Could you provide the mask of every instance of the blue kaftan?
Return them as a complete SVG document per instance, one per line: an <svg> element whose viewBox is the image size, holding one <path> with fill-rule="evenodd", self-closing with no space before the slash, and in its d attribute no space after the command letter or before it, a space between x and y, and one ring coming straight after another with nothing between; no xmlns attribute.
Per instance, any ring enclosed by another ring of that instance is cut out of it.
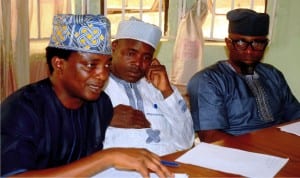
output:
<svg viewBox="0 0 300 178"><path fill-rule="evenodd" d="M256 66L254 76L245 76L237 74L227 61L221 61L195 74L188 83L188 93L190 98L191 110L195 131L220 129L227 133L234 135L238 135L253 131L258 129L267 127L287 121L300 118L300 104L293 95L282 73L271 65L261 63ZM248 78L255 78L249 81L256 81L250 86Z"/></svg>
<svg viewBox="0 0 300 178"><path fill-rule="evenodd" d="M49 79L46 79L24 87L7 98L1 105L1 175L6 176L30 170L49 168L63 165L79 159L102 149L103 145L102 143L105 137L105 132L112 118L113 110L111 102L108 96L103 91L97 101L84 103L79 109L74 110L65 108L56 96L53 90Z"/></svg>

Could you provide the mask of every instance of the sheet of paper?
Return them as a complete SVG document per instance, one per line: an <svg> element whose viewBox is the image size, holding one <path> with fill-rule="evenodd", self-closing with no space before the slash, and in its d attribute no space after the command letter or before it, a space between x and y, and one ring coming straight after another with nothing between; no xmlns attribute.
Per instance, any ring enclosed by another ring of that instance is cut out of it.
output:
<svg viewBox="0 0 300 178"><path fill-rule="evenodd" d="M283 126L281 126L279 127L281 131L283 131L294 134L298 136L300 136L300 121L295 123L294 123Z"/></svg>
<svg viewBox="0 0 300 178"><path fill-rule="evenodd" d="M279 170L287 163L288 159L262 154L245 151L216 145L215 145L202 142L195 147L181 156L176 161L180 162L194 165L230 173L241 175L247 177L261 177L265 178L270 177L274 177Z"/></svg>
<svg viewBox="0 0 300 178"><path fill-rule="evenodd" d="M114 168L110 168L93 176L92 178L142 178L141 174L137 173L139 172L131 171L124 171L118 170ZM175 173L175 178L188 178L188 175L183 173ZM160 178L154 173L150 173L150 178Z"/></svg>

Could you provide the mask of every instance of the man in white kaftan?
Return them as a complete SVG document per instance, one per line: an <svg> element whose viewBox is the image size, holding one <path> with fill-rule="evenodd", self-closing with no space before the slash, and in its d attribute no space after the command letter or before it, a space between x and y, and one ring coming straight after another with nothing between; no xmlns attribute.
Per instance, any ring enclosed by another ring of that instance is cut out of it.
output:
<svg viewBox="0 0 300 178"><path fill-rule="evenodd" d="M177 89L169 83L165 67L159 63L157 59L153 59L153 54L157 44L161 37L161 32L158 27L138 20L129 20L120 22L116 38L112 45L112 52L113 50L111 72L105 91L110 97L114 107L114 116L113 121L116 119L121 126L112 124L107 130L103 148L116 147L134 147L145 148L159 155L163 155L190 148L193 144L194 140L194 133L191 115L185 101ZM134 112L133 117L129 122L126 118L127 112ZM117 108L123 106L122 110ZM127 106L125 110L124 104Z"/></svg>

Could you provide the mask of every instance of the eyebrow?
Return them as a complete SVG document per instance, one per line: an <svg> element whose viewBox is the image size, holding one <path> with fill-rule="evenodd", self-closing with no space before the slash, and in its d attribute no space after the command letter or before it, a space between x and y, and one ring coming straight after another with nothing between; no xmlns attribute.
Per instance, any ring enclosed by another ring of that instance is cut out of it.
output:
<svg viewBox="0 0 300 178"><path fill-rule="evenodd" d="M255 38L250 40L245 38L236 38L238 39L232 38L230 37L229 39L233 40L231 41L236 41L241 40L246 42L259 41L263 42L268 41L268 38L260 39L262 38L256 39Z"/></svg>

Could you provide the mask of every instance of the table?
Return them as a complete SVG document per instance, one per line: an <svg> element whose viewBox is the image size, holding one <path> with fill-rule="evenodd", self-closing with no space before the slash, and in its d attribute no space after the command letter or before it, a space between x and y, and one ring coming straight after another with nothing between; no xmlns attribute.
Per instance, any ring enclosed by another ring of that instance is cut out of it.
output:
<svg viewBox="0 0 300 178"><path fill-rule="evenodd" d="M286 132L280 131L277 125L269 128L263 129L247 134L239 136L224 139L213 143L214 144L254 152L272 155L285 158L289 158L289 160L285 166L276 174L276 177L300 177L300 137ZM180 166L177 168L170 168L171 171L175 173L185 173L189 175L189 177L229 177L231 176L240 177L242 176L222 172L209 169L197 166L186 164L180 163ZM168 155L161 157L166 160L173 161L189 150L178 152ZM296 120L300 122L300 119Z"/></svg>

